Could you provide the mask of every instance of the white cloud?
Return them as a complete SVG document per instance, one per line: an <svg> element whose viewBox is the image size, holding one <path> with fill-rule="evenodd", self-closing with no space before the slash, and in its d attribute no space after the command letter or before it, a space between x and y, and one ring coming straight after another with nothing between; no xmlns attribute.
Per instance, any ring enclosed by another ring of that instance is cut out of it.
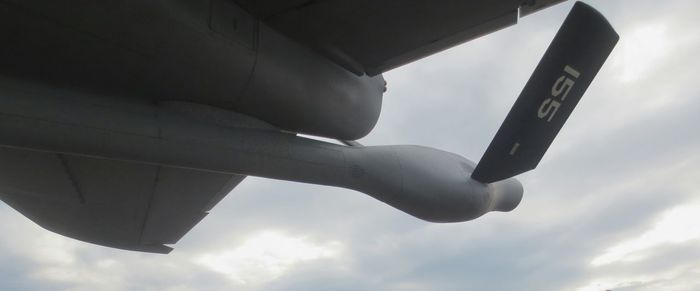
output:
<svg viewBox="0 0 700 291"><path fill-rule="evenodd" d="M673 45L670 41L669 35L670 31L665 23L636 23L632 29L627 31L621 39L617 48L619 52L619 56L612 65L620 67L621 72L617 78L623 82L633 82L654 73L653 69L657 66L668 56Z"/></svg>
<svg viewBox="0 0 700 291"><path fill-rule="evenodd" d="M493 213L467 223L445 225L425 223L353 191L250 178L237 188L167 255L150 255L93 246L48 233L6 206L0 206L0 259L0 289L17 290L313 290L597 290L696 290L700 284L700 255L697 222L700 204L691 198L698 188L700 137L697 133L700 122L700 90L696 85L700 65L694 56L700 49L696 1L588 1L609 18L622 37L620 44L537 170L521 176L526 192L522 205L512 213ZM475 160L483 152L573 1L528 17L521 24L388 74L389 91L378 127L366 140L368 144L415 143L453 151Z"/></svg>
<svg viewBox="0 0 700 291"><path fill-rule="evenodd" d="M250 237L239 246L232 249L210 252L200 256L195 261L217 272L223 273L240 285L254 286L274 280L283 275L296 265L322 259L338 258L340 251L341 244L335 241L321 244L314 243L303 237L295 237L273 231L264 231Z"/></svg>
<svg viewBox="0 0 700 291"><path fill-rule="evenodd" d="M591 263L593 266L597 266L620 262L635 262L645 259L650 249L668 244L675 244L682 243L700 238L700 203L683 205L678 206L666 211L661 218L652 228L636 238L630 239L619 243L605 251L605 253L595 258Z"/></svg>

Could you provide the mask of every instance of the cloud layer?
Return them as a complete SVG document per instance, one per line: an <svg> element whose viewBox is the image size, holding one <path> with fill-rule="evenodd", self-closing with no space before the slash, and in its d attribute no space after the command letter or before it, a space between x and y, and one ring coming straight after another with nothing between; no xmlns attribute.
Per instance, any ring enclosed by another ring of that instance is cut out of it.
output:
<svg viewBox="0 0 700 291"><path fill-rule="evenodd" d="M521 205L512 213L491 213L474 221L455 224L434 224L421 221L354 191L249 177L166 256L120 251L78 242L43 230L4 204L0 205L0 290L396 290L696 290L700 288L700 161L700 90L698 86L700 33L695 14L700 8L698 1L619 1L586 1L604 13L622 37L619 44L536 171L519 176L527 191ZM375 131L361 142L368 144L418 144L451 151L478 161L573 3L566 3L522 19L520 24L395 70L385 75L389 85L381 118Z"/></svg>

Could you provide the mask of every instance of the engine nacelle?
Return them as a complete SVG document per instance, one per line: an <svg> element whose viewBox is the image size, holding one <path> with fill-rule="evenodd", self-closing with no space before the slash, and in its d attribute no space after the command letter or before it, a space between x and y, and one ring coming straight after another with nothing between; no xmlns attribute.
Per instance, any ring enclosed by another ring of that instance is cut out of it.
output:
<svg viewBox="0 0 700 291"><path fill-rule="evenodd" d="M346 152L346 156L352 167L353 184L348 187L365 193L394 207L421 219L434 222L456 222L474 219L490 211L509 211L515 208L521 200L523 192L521 184L513 178L489 184L481 183L469 178L476 164L458 155L432 148L417 146L378 146L374 147L354 148Z"/></svg>
<svg viewBox="0 0 700 291"><path fill-rule="evenodd" d="M366 75L358 76L264 25L260 25L258 52L255 68L249 86L244 95L236 98L235 111L256 117L285 130L344 140L354 140L364 137L373 129L380 115L382 99L386 83L381 75L370 77Z"/></svg>

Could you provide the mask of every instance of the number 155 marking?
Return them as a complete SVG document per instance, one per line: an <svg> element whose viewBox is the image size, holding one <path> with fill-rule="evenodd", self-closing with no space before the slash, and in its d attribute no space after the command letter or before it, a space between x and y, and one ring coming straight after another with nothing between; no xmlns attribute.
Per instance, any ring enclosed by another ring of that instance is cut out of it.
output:
<svg viewBox="0 0 700 291"><path fill-rule="evenodd" d="M566 98L569 92L575 84L575 81L581 74L575 69L568 65L566 65L564 69L564 74L556 80L551 89L551 93L552 97L545 99L540 106L538 112L538 118L542 119L546 118L547 122L550 122L555 115L561 104ZM555 97L560 97L560 101L554 100Z"/></svg>

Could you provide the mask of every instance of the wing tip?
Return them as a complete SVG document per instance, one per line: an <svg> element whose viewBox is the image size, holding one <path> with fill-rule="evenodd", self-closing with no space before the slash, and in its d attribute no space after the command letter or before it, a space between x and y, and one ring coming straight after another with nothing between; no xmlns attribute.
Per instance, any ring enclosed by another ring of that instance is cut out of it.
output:
<svg viewBox="0 0 700 291"><path fill-rule="evenodd" d="M596 24L600 25L601 28L608 32L610 39L615 41L619 40L619 35L614 28L607 18L599 11L593 7L581 1L576 1L571 11L579 11L582 13L589 14L586 16L595 19Z"/></svg>

